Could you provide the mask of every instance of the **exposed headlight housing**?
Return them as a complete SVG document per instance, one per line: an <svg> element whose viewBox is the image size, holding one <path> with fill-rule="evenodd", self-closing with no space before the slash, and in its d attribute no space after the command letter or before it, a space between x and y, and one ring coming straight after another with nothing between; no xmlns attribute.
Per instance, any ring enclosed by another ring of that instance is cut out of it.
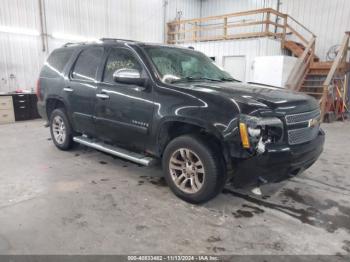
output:
<svg viewBox="0 0 350 262"><path fill-rule="evenodd" d="M241 114L240 119L240 134L243 147L247 149L256 149L258 152L263 153L265 144L273 142L275 143L281 141L283 138L283 123L279 118L275 117L258 117Z"/></svg>
<svg viewBox="0 0 350 262"><path fill-rule="evenodd" d="M260 128L256 128L248 127L248 132L249 136L254 137L260 137L261 133L261 129Z"/></svg>

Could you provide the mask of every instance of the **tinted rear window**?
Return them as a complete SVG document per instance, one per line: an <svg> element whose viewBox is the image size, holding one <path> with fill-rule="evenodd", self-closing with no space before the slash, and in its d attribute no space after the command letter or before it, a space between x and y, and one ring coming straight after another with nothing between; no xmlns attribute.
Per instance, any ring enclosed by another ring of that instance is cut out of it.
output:
<svg viewBox="0 0 350 262"><path fill-rule="evenodd" d="M55 78L60 76L65 66L74 52L74 49L59 49L53 51L48 58L43 67L41 74L43 76L51 78Z"/></svg>
<svg viewBox="0 0 350 262"><path fill-rule="evenodd" d="M94 81L96 77L97 70L100 63L103 55L103 51L104 51L102 47L92 47L94 48L89 48L82 51L77 60L74 66L74 68L72 74L72 79L88 81Z"/></svg>

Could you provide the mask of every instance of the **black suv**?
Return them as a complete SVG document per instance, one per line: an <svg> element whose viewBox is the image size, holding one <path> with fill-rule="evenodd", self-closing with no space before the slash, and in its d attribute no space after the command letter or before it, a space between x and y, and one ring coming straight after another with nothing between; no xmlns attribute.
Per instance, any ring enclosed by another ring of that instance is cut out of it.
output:
<svg viewBox="0 0 350 262"><path fill-rule="evenodd" d="M76 142L98 149L143 165L149 165L156 159L161 159L167 183L176 195L190 203L199 203L211 199L221 191L229 177L233 184L240 187L257 187L264 183L279 181L298 174L312 165L322 152L324 141L324 133L320 128L320 112L318 102L309 96L274 87L255 84L244 84L234 79L227 73L214 64L210 58L197 51L186 48L114 39L102 39L94 43L68 44L52 52L41 71L37 89L39 111L41 116L49 121L52 139L58 149L67 150Z"/></svg>

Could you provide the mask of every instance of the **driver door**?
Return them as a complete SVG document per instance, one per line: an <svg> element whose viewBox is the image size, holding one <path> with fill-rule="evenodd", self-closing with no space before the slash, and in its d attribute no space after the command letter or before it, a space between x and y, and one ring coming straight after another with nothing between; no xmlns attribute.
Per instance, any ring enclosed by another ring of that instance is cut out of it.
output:
<svg viewBox="0 0 350 262"><path fill-rule="evenodd" d="M110 48L108 56L105 65L102 80L98 85L96 96L95 118L96 132L101 140L127 147L131 147L140 150L144 150L145 142L149 137L153 117L154 107L152 89L144 86L130 83L128 84L114 81L113 74L120 69L135 69L139 71L142 78L148 78L148 75L136 56L128 48Z"/></svg>

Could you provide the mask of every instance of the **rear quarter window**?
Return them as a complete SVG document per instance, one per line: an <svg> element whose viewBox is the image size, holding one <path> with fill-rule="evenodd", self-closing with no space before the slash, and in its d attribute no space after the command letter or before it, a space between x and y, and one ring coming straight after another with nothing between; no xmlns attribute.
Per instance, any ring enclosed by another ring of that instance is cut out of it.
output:
<svg viewBox="0 0 350 262"><path fill-rule="evenodd" d="M57 78L63 75L62 74L62 73L65 66L68 62L74 51L74 49L57 49L59 50L54 50L50 55L44 65L41 72L40 76L50 78Z"/></svg>

